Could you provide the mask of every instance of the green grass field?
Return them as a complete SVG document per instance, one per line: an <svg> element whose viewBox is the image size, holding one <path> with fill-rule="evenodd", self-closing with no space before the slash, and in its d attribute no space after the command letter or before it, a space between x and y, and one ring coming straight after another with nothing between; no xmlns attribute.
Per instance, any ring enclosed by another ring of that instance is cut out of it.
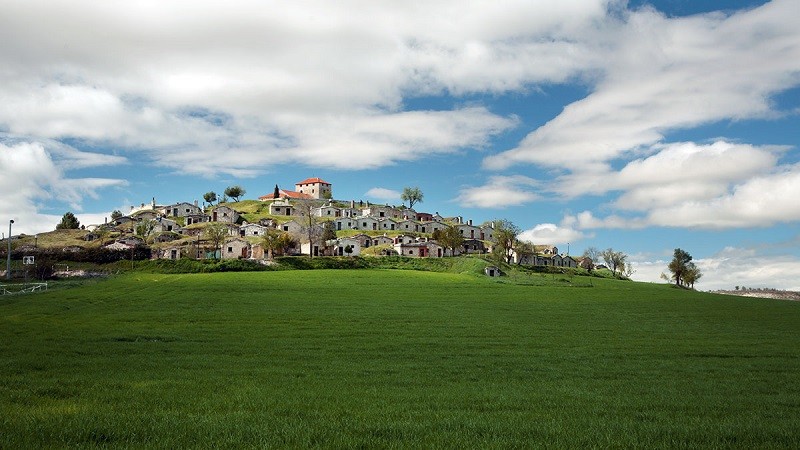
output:
<svg viewBox="0 0 800 450"><path fill-rule="evenodd" d="M129 274L77 288L35 295L0 298L0 448L111 447L531 447L800 448L800 303L716 296L652 285L595 278L591 287L521 285L468 275L390 270L321 270L181 275Z"/></svg>

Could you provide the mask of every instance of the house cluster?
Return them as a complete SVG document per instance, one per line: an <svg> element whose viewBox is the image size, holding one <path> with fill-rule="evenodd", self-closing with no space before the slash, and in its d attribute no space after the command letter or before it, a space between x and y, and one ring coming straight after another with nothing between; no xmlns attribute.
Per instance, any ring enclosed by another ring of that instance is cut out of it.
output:
<svg viewBox="0 0 800 450"><path fill-rule="evenodd" d="M436 213L419 212L406 206L399 207L352 200L345 202L333 200L332 184L318 178L310 178L296 183L293 191L280 189L277 185L272 193L259 197L260 201L268 204L269 218L260 219L255 224L244 221L240 212L226 205L202 205L185 202L168 205L157 205L154 198L150 204L133 207L128 215L116 218L108 225L119 227L128 224L133 229L147 224L155 244L153 254L155 258L177 259L183 257L204 257L263 259L267 254L260 241L269 229L277 229L287 233L300 243L293 253L318 256L359 256L365 249L377 247L374 254L437 258L465 254L479 254L491 252L494 241L494 223L476 225L462 217L444 217ZM547 265L561 267L576 267L579 262L568 256L559 254L557 248L552 246L537 246L535 255L514 255L514 262L529 265ZM211 222L222 223L228 228L228 235L220 249L210 249L201 240L206 225ZM446 248L431 236L454 226L464 239L457 249ZM118 240L107 247L120 249L143 243L141 238L130 237ZM323 241L319 239L308 239L309 234L317 237L323 235L324 223L334 229L340 237ZM308 223L314 223L312 233L308 229ZM314 220L309 220L307 214L312 214Z"/></svg>

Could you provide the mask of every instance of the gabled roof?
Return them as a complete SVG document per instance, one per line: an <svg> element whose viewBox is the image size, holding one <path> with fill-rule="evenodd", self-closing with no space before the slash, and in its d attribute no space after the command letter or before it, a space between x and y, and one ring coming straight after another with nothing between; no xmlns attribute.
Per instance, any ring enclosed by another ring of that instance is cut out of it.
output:
<svg viewBox="0 0 800 450"><path fill-rule="evenodd" d="M272 193L259 197L259 200L271 200L283 198L298 199L316 199L310 195L298 192L292 191L288 191L281 189L279 191L279 197L275 198L274 193Z"/></svg>
<svg viewBox="0 0 800 450"><path fill-rule="evenodd" d="M294 184L296 185L313 184L317 183L329 185L331 184L319 178L313 177L315 178L309 178L305 180L304 180Z"/></svg>

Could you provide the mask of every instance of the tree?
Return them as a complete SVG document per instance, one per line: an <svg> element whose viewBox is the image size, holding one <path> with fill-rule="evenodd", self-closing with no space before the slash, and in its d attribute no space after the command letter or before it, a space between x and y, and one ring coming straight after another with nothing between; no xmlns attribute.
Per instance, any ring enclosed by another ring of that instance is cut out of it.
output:
<svg viewBox="0 0 800 450"><path fill-rule="evenodd" d="M335 240L337 237L335 226L332 221L326 221L323 226L323 231L321 239L324 243L330 240Z"/></svg>
<svg viewBox="0 0 800 450"><path fill-rule="evenodd" d="M444 247L451 250L451 256L455 256L456 250L462 246L464 238L457 226L449 226L442 230L435 230L439 233L434 233L433 239L440 243Z"/></svg>
<svg viewBox="0 0 800 450"><path fill-rule="evenodd" d="M66 212L62 217L61 222L56 226L56 230L65 229L76 229L80 228L80 224L78 220L72 212Z"/></svg>
<svg viewBox="0 0 800 450"><path fill-rule="evenodd" d="M123 215L119 210L117 210L112 211L110 218L111 216L112 221L115 221L120 218L124 216Z"/></svg>
<svg viewBox="0 0 800 450"><path fill-rule="evenodd" d="M347 245L344 247L344 251L347 255L349 258L353 252L354 251L352 246L351 245Z"/></svg>
<svg viewBox="0 0 800 450"><path fill-rule="evenodd" d="M203 233L205 238L210 241L214 247L215 252L217 251L221 251L222 244L229 233L228 225L218 222L210 222L205 228Z"/></svg>
<svg viewBox="0 0 800 450"><path fill-rule="evenodd" d="M518 265L521 265L522 261L527 259L529 257L535 255L535 247L533 243L525 241L518 241L517 246L516 244L515 252L518 258Z"/></svg>
<svg viewBox="0 0 800 450"><path fill-rule="evenodd" d="M240 201L240 198L245 195L246 191L245 189L238 185L233 185L235 186L230 186L226 188L224 192L225 196L232 198L236 202Z"/></svg>
<svg viewBox="0 0 800 450"><path fill-rule="evenodd" d="M682 285L683 281L682 279L685 273L689 269L689 265L692 264L692 256L687 252L677 247L674 251L673 260L669 263L668 268L672 274L672 278L674 279L677 285Z"/></svg>
<svg viewBox="0 0 800 450"><path fill-rule="evenodd" d="M603 259L606 264L615 274L619 271L620 273L624 271L627 256L624 252L615 251L611 248L608 248L600 253L600 255Z"/></svg>
<svg viewBox="0 0 800 450"><path fill-rule="evenodd" d="M593 264L595 264L599 261L600 257L600 251L595 247L591 246L586 249L585 250L582 256L582 257L587 258L591 260Z"/></svg>
<svg viewBox="0 0 800 450"><path fill-rule="evenodd" d="M494 222L494 236L496 243L493 248L493 252L498 258L502 258L507 264L511 264L515 248L517 244L517 238L520 232L520 229L510 221L503 219Z"/></svg>
<svg viewBox="0 0 800 450"><path fill-rule="evenodd" d="M301 230L309 245L309 257L313 259L314 253L314 244L319 242L323 234L323 229L319 223L319 218L313 214L314 209L322 205L322 202L304 201L295 203L295 209L302 218L300 221L301 223Z"/></svg>
<svg viewBox="0 0 800 450"><path fill-rule="evenodd" d="M217 195L214 191L206 192L203 196L204 201L209 204L213 204L213 203L218 200Z"/></svg>
<svg viewBox="0 0 800 450"><path fill-rule="evenodd" d="M136 225L134 229L135 234L139 236L145 240L153 231L156 225L155 220L140 220Z"/></svg>
<svg viewBox="0 0 800 450"><path fill-rule="evenodd" d="M624 274L629 280L636 271L632 262L627 262L625 265Z"/></svg>
<svg viewBox="0 0 800 450"><path fill-rule="evenodd" d="M101 226L96 229L93 232L99 242L101 247L103 246L105 241L109 234L110 233L108 229L102 226Z"/></svg>
<svg viewBox="0 0 800 450"><path fill-rule="evenodd" d="M687 268L683 275L683 279L685 284L689 287L693 289L695 284L702 276L700 269L693 263L689 263Z"/></svg>
<svg viewBox="0 0 800 450"><path fill-rule="evenodd" d="M278 185L276 184L274 188L273 197L276 200L280 198L280 191Z"/></svg>
<svg viewBox="0 0 800 450"><path fill-rule="evenodd" d="M262 240L262 244L267 251L268 251L269 259L272 259L277 254L283 255L291 245L293 241L289 234L280 230L274 229L268 229Z"/></svg>
<svg viewBox="0 0 800 450"><path fill-rule="evenodd" d="M405 187L401 196L401 200L409 202L409 208L413 208L414 203L421 203L423 200L423 194L421 190L417 187Z"/></svg>

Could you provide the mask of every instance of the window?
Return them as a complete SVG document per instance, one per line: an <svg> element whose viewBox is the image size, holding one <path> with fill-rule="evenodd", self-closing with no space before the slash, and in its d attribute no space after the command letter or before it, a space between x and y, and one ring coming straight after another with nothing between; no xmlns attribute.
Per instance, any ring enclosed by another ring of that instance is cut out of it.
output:
<svg viewBox="0 0 800 450"><path fill-rule="evenodd" d="M233 252L233 248L229 246L227 249L227 251L228 253L232 253Z"/></svg>

